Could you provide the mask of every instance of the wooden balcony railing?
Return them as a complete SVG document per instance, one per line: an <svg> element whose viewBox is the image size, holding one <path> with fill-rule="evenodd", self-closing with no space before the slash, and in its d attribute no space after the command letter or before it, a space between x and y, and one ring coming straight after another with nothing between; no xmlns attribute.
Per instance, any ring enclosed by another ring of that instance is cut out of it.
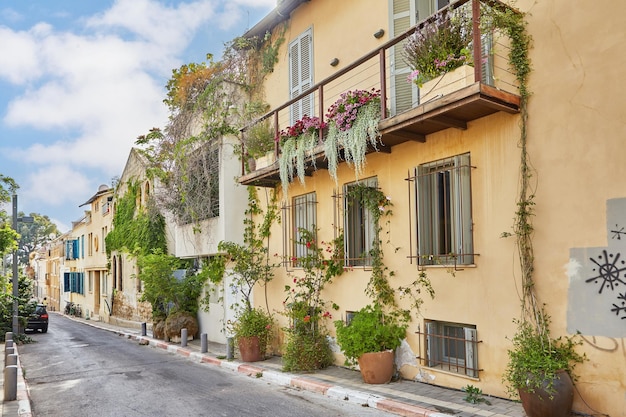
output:
<svg viewBox="0 0 626 417"><path fill-rule="evenodd" d="M342 93L351 90L381 90L381 120L379 125L381 147L377 151L390 152L393 146L409 141L424 142L428 135L447 128L467 129L467 122L501 111L515 113L519 112L520 98L516 78L509 66L508 52L510 48L508 38L502 33L480 33L481 6L504 9L511 8L498 0L458 0L417 25L312 86L309 90L283 103L241 130L243 138L254 124L262 122L270 123L276 138L281 130L294 123L290 113L293 104L303 100L312 100L315 114L323 120L328 109ZM440 14L459 7L471 8L472 24L472 57L475 64L469 69L470 73L458 80L447 74L437 81L435 87L425 84L419 89L406 81L411 70L404 64L402 53L403 42L416 31L436 21ZM238 179L241 184L273 187L280 182L278 164L253 169L246 174L246 165L242 157L242 176ZM324 167L323 152L314 157L317 169ZM281 152L277 142L273 153L277 160ZM320 143L325 139L320 134ZM242 155L247 154L244 147Z"/></svg>

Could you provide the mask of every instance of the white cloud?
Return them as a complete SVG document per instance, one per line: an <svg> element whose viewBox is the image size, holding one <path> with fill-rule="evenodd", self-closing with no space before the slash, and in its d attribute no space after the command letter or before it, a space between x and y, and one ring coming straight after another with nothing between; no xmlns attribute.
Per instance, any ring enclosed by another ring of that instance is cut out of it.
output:
<svg viewBox="0 0 626 417"><path fill-rule="evenodd" d="M188 43L199 26L206 23L214 17L214 1L198 1L190 3L181 3L175 8L170 8L149 0L116 0L113 6L105 12L88 20L87 26L108 31L112 28L119 28L133 33L142 39L173 51Z"/></svg>
<svg viewBox="0 0 626 417"><path fill-rule="evenodd" d="M59 206L65 204L69 201L77 202L76 207L92 195L94 191L92 186L89 180L84 173L78 172L62 164L56 164L41 168L31 173L28 179L28 183L23 185L20 197L27 202L38 201L42 201L51 206Z"/></svg>
<svg viewBox="0 0 626 417"><path fill-rule="evenodd" d="M40 60L37 52L37 39L35 32L40 31L43 25L39 25L28 32L15 32L5 27L0 27L0 42L3 46L3 51L0 55L0 78L6 78L10 82L14 84L23 84L30 80L38 77L43 73L44 69L40 64Z"/></svg>
<svg viewBox="0 0 626 417"><path fill-rule="evenodd" d="M243 11L254 7L255 11L274 8L276 0L198 0L190 2L179 2L148 0L115 0L111 7L98 14L79 20L84 25L67 30L42 22L20 32L0 25L0 44L4 45L0 58L0 79L24 89L8 102L3 122L13 129L36 133L42 139L29 139L29 145L13 142L3 146L2 155L30 168L28 176L20 180L20 193L25 204L54 207L71 206L76 207L92 194L99 184L121 173L129 151L137 136L166 123L168 114L162 101L165 96L164 85L172 70L183 63L183 53L200 33L207 37L205 46L207 52L222 46L222 40L212 38L220 28L231 28L248 20Z"/></svg>

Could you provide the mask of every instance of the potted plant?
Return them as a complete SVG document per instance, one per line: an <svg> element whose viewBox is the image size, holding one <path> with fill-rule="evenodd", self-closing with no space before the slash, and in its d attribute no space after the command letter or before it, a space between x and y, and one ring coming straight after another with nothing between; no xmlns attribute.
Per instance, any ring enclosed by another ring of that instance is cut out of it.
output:
<svg viewBox="0 0 626 417"><path fill-rule="evenodd" d="M337 336L337 340L346 358L346 365L354 365L358 363L364 382L372 384L382 384L390 382L394 371L394 350L399 347L405 336L408 323L395 314L385 314L379 304L370 304L359 310L347 325L342 319L335 322Z"/></svg>
<svg viewBox="0 0 626 417"><path fill-rule="evenodd" d="M251 362L264 360L268 341L271 333L273 321L272 317L262 309L249 306L245 306L237 315L237 320L231 325L234 336L235 342L238 346L242 361Z"/></svg>
<svg viewBox="0 0 626 417"><path fill-rule="evenodd" d="M365 289L365 293L373 302L355 313L350 323L345 323L340 320L335 322L338 343L344 353L348 365L358 363L364 382L369 383L388 383L394 374L394 350L403 342L412 312L418 313L422 304L421 294L424 290L433 298L434 291L426 275L421 273L416 280L405 287L394 288L389 279L396 274L384 265L383 243L380 236L382 230L381 221L383 217L387 218L387 226L392 212L391 197L384 194L380 189L363 184L358 184L351 187L348 193L350 200L357 199L373 218L376 232L372 242L372 246L368 253L371 258L371 272L370 279ZM401 309L397 303L396 296L410 298L409 309Z"/></svg>
<svg viewBox="0 0 626 417"><path fill-rule="evenodd" d="M472 57L469 44L472 40L472 27L471 12L465 5L458 8L444 11L438 14L435 20L427 22L416 29L415 33L408 38L404 48L405 59L413 71L409 76L409 81L414 83L421 88L425 82L456 69L464 65L472 65Z"/></svg>
<svg viewBox="0 0 626 417"><path fill-rule="evenodd" d="M573 372L575 365L584 361L586 356L578 354L575 347L582 343L573 337L566 337L552 338L549 329L549 318L542 309L538 319L538 325L533 324L530 320L523 320L517 321L518 329L512 340L513 348L508 351L509 361L504 376L509 392L514 396L519 395L526 414L530 417L567 417L571 415L573 396L573 381L577 380Z"/></svg>
<svg viewBox="0 0 626 417"><path fill-rule="evenodd" d="M245 213L243 244L227 241L221 241L218 245L218 249L223 255L213 257L208 267L210 280L215 283L220 282L223 276L228 276L231 280L230 287L234 299L238 299L230 306L235 312L235 319L228 327L240 349L243 361L253 361L265 359L266 346L271 333L273 321L269 312L254 307L252 298L254 288L259 285L265 285L272 280L275 265L269 262L268 247L271 226L277 215L275 199L269 205L264 214L259 205L258 198L254 187L248 187L248 207ZM257 225L253 217L263 215L261 224ZM248 348L254 348L257 352L247 357Z"/></svg>

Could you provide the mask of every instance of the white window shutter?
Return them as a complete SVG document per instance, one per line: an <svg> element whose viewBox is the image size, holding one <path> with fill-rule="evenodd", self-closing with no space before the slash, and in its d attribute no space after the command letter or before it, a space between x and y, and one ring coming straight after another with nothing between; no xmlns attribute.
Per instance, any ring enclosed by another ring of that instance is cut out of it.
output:
<svg viewBox="0 0 626 417"><path fill-rule="evenodd" d="M468 328L464 328L465 338L465 345L466 365L467 369L466 372L468 376L474 377L478 377L478 370L476 346L477 346L477 330L473 328Z"/></svg>
<svg viewBox="0 0 626 417"><path fill-rule="evenodd" d="M310 89L313 84L313 50L312 29L308 29L289 44L289 62L290 66L289 79L290 97L293 98ZM294 123L305 115L314 116L314 98L312 94L297 102L292 105L290 115L291 119L290 124Z"/></svg>
<svg viewBox="0 0 626 417"><path fill-rule="evenodd" d="M440 356L439 351L439 339L437 336L437 324L432 322L425 323L426 327L427 339L426 341L427 349L426 355L427 359L427 366L431 367L436 365L438 361Z"/></svg>

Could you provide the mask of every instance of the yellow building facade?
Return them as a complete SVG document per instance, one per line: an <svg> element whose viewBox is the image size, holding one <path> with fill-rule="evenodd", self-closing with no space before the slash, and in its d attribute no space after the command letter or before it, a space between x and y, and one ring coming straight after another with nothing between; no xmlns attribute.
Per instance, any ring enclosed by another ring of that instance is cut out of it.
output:
<svg viewBox="0 0 626 417"><path fill-rule="evenodd" d="M340 160L335 180L326 168L323 145L309 156L304 183L295 178L285 191L281 185L278 163L241 176L239 182L275 190L282 202L282 222L273 226L269 253L278 254L284 263L267 289L269 307L276 312L283 311L284 287L304 272L289 260L297 251L291 241L299 224L316 225L318 242L328 242L343 234L346 253L346 271L327 286L322 297L339 305L332 319L342 319L370 302L364 291L372 269L359 253L367 250L367 215L354 213L347 199L349 187L357 180L376 187L388 197L393 212L381 226L385 265L393 272L392 286L407 286L425 271L436 293L433 300L426 296L420 314L414 314L402 351L401 370L403 377L458 389L471 384L490 395L507 397L502 379L520 311L521 276L515 239L501 236L512 233L520 186L520 94L507 66L496 63L466 85L426 97L428 92L405 83L409 71L394 38L444 5L439 2L405 0L313 1L285 1L246 34L252 36L271 29L274 38L284 37L276 66L265 83L266 99L275 110L296 96L302 99L270 115L282 130L304 115L322 116L343 91L381 89L385 104L377 149L370 146L362 172L355 176L354 166ZM551 317L553 335L581 334L580 352L591 359L577 368L578 379L574 407L579 412L626 416L626 277L622 264L626 218L626 186L623 182L625 88L619 73L623 59L619 47L625 31L619 21L626 5L613 1L609 9L584 2L519 0L514 5L523 15L532 38L526 148L530 162L533 203L534 274L538 298ZM483 60L506 58L507 40L493 43ZM266 289L259 288L254 301L263 306ZM444 347L446 340L462 340L458 347ZM344 363L341 354L336 355L337 364ZM311 97L298 95L312 89Z"/></svg>

